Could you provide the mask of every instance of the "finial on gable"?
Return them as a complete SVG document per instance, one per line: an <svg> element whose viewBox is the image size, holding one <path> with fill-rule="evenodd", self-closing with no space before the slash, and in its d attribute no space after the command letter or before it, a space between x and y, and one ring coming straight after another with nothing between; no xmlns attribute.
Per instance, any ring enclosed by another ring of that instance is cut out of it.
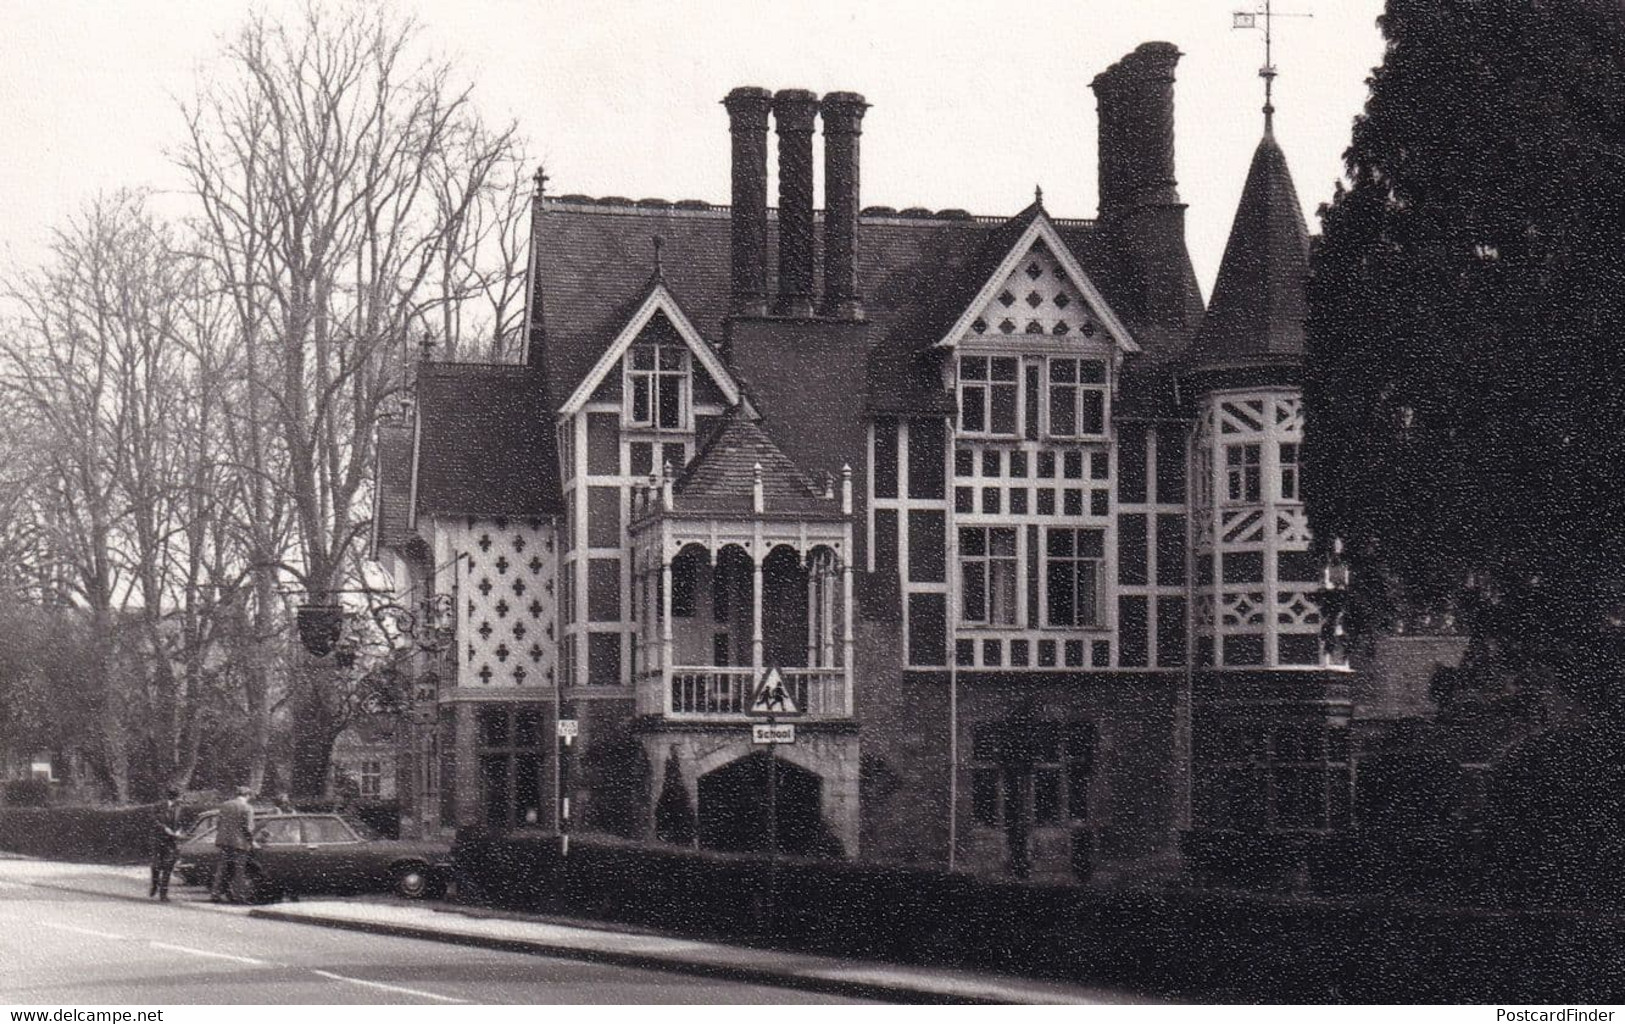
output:
<svg viewBox="0 0 1625 1024"><path fill-rule="evenodd" d="M1043 192L1040 185L1035 184L1034 194L1035 198L1035 204L1042 207L1043 203Z"/></svg>
<svg viewBox="0 0 1625 1024"><path fill-rule="evenodd" d="M656 281L663 281L663 266L662 253L664 241L661 235L655 233L652 237L654 264L653 274Z"/></svg>
<svg viewBox="0 0 1625 1024"><path fill-rule="evenodd" d="M545 173L544 165L538 165L533 176L537 198L541 197L545 192L545 186L550 177Z"/></svg>

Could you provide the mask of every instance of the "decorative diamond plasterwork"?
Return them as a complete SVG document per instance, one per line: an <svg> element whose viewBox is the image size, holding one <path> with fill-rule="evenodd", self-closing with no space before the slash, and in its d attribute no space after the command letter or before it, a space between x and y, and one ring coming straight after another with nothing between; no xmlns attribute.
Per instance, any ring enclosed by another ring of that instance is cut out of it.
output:
<svg viewBox="0 0 1625 1024"><path fill-rule="evenodd" d="M997 324L997 330L1008 335L1018 333L1065 337L1076 333L1092 338L1098 330L1098 318L1072 284L1065 270L1046 246L1035 244L1024 260L1018 264L995 297L971 324L970 332L977 336L986 336ZM1019 302L1031 312L1019 323L1009 319L1008 315Z"/></svg>
<svg viewBox="0 0 1625 1024"><path fill-rule="evenodd" d="M471 519L453 528L452 547L464 556L459 563L458 584L466 600L458 601L460 635L469 639L459 664L459 685L490 687L553 685L556 669L554 578L559 568L551 526L541 523Z"/></svg>

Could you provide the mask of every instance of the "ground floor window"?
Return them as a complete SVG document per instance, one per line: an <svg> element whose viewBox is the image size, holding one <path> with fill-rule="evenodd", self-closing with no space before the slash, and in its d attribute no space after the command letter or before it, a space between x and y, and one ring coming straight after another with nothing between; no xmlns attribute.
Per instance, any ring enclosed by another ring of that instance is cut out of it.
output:
<svg viewBox="0 0 1625 1024"><path fill-rule="evenodd" d="M1350 775L1347 727L1317 717L1273 722L1237 721L1211 726L1199 742L1199 763L1196 784L1198 818L1204 826L1227 829L1318 830L1347 828L1350 823Z"/></svg>
<svg viewBox="0 0 1625 1024"><path fill-rule="evenodd" d="M549 821L545 772L544 714L540 704L481 704L477 709L476 751L481 799L486 825L501 829Z"/></svg>
<svg viewBox="0 0 1625 1024"><path fill-rule="evenodd" d="M1093 722L1080 720L1029 723L987 722L973 727L970 787L972 820L978 825L991 827L1027 824L1053 826L1089 820L1098 734Z"/></svg>

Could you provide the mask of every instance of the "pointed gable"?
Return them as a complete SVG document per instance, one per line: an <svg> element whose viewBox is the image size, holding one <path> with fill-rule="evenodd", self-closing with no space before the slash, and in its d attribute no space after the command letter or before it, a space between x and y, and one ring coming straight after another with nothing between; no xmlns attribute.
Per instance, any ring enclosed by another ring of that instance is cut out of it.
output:
<svg viewBox="0 0 1625 1024"><path fill-rule="evenodd" d="M840 514L839 498L826 498L823 492L778 446L758 424L749 419L744 406L735 406L672 488L675 510L681 513L736 513L752 511L756 466L761 465L765 512L769 513Z"/></svg>
<svg viewBox="0 0 1625 1024"><path fill-rule="evenodd" d="M1309 247L1308 232L1284 154L1270 131L1266 130L1252 161L1206 315L1187 356L1187 365L1196 370L1263 363L1296 363L1303 356Z"/></svg>
<svg viewBox="0 0 1625 1024"><path fill-rule="evenodd" d="M630 346L641 337L651 333L682 342L694 356L696 383L702 386L715 386L728 404L736 403L740 398L737 386L712 347L699 333L663 280L657 276L649 282L643 298L559 410L564 414L578 413L611 375Z"/></svg>
<svg viewBox="0 0 1625 1024"><path fill-rule="evenodd" d="M939 346L952 346L969 339L1043 335L1052 337L1109 338L1125 351L1134 352L1140 349L1041 208L1036 202L1011 221L992 241L1007 241L1004 251L990 251L984 259L997 259L990 267L983 261L979 287Z"/></svg>
<svg viewBox="0 0 1625 1024"><path fill-rule="evenodd" d="M1059 260L1042 241L1038 240L1010 272L993 298L987 302L970 325L970 332L978 336L1019 334L1065 336L1075 333L1092 338L1100 331L1100 314L1091 308Z"/></svg>

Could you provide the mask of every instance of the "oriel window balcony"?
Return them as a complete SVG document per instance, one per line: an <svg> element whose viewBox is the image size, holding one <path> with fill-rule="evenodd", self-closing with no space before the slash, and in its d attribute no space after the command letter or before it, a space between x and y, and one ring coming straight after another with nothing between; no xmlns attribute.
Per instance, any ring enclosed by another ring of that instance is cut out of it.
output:
<svg viewBox="0 0 1625 1024"><path fill-rule="evenodd" d="M833 479L817 490L752 424L736 420L726 425L677 481L655 477L635 498L631 524L634 669L638 713L674 720L748 720L753 695L768 669L777 667L794 713L808 720L838 720L852 717L853 609L851 482L848 470L837 493Z"/></svg>

